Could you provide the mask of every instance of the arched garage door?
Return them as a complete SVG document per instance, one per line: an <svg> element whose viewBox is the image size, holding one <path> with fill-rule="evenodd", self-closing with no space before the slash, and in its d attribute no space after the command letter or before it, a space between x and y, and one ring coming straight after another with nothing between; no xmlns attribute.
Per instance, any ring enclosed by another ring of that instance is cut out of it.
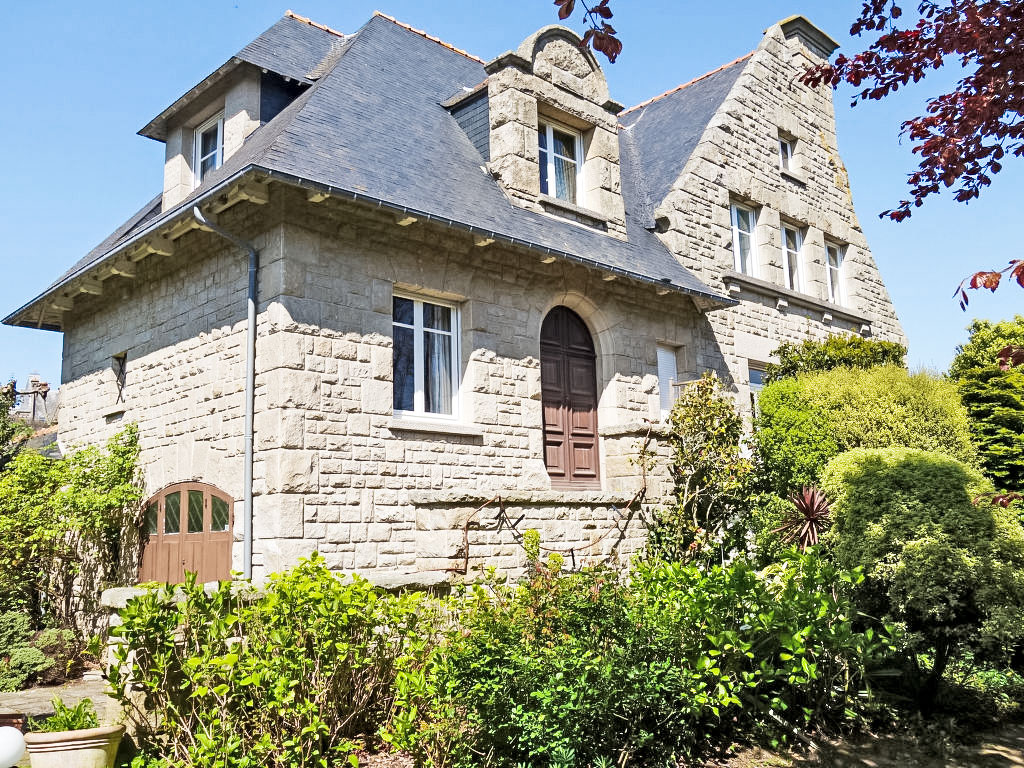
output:
<svg viewBox="0 0 1024 768"><path fill-rule="evenodd" d="M227 494L213 486L201 483L178 483L164 488L146 503L143 527L144 550L139 579L143 582L152 581L168 583L179 583L184 581L186 571L196 572L198 582L204 582L229 579L231 568L232 519L233 502Z"/></svg>

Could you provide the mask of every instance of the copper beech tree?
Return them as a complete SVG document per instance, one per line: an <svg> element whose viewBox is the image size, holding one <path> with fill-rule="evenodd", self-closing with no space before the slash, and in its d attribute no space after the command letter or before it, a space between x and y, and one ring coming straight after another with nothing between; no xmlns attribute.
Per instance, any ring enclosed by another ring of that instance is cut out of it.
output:
<svg viewBox="0 0 1024 768"><path fill-rule="evenodd" d="M1009 156L1024 157L1024 0L910 0L915 12L905 15L899 0L863 0L860 14L852 24L850 34L871 40L864 51L810 68L801 79L811 87L825 83L834 87L844 82L858 89L852 103L881 99L948 63L959 63L964 74L952 89L928 100L924 114L905 121L901 130L914 144L912 151L921 157L918 169L909 175L910 196L879 216L899 222L911 216L912 209L921 206L926 198L945 188L956 187L954 199L965 203L978 197ZM583 0L555 0L561 20L571 16L578 1L584 10L583 17L588 28L583 41L615 62L623 46L607 20L613 16L608 0L589 5ZM980 271L963 280L956 292L962 309L967 307L967 289L996 289L1005 277L1024 287L1024 258L1013 258L1005 268Z"/></svg>

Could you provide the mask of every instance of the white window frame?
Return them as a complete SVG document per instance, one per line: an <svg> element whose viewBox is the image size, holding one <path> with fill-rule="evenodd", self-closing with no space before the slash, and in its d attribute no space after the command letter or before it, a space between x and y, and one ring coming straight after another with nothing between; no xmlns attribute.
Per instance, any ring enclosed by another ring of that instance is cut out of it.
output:
<svg viewBox="0 0 1024 768"><path fill-rule="evenodd" d="M676 399L675 394L676 387L679 383L679 348L666 344L658 344L656 348L656 357L659 388L659 402L661 418L664 421L668 420L673 405ZM672 358L670 364L673 374L667 378L663 375L663 362L668 362L668 358Z"/></svg>
<svg viewBox="0 0 1024 768"><path fill-rule="evenodd" d="M219 168L223 163L224 137L224 116L222 112L215 115L197 127L194 132L193 153L193 178L195 188L202 184L201 165L203 159L201 143L202 135L210 129L216 126L217 132L216 158L213 170Z"/></svg>
<svg viewBox="0 0 1024 768"><path fill-rule="evenodd" d="M556 156L562 159L576 164L575 185L575 199L562 201L582 207L583 181L582 177L584 160L582 133L578 130L543 117L538 120L538 133L543 129L546 136L547 149L542 150L547 154L547 172L548 190L541 189L541 193L556 199L563 200L550 191L555 183L555 156L553 131L557 130L573 137L575 141L576 159L570 158L560 155ZM538 142L538 158L540 162L540 149Z"/></svg>
<svg viewBox="0 0 1024 768"><path fill-rule="evenodd" d="M780 136L778 140L779 144L779 166L781 171L792 173L795 171L795 148L796 143L795 140L787 139Z"/></svg>
<svg viewBox="0 0 1024 768"><path fill-rule="evenodd" d="M841 306L845 300L844 282L845 262L847 246L826 240L825 247L825 264L827 295L827 300ZM830 262L830 251L835 251L838 263L833 277L833 268Z"/></svg>
<svg viewBox="0 0 1024 768"><path fill-rule="evenodd" d="M758 248L756 236L758 217L758 210L753 207L739 203L732 203L730 207L732 226L734 261L734 267L736 272L754 277L758 276ZM752 228L749 233L750 243L750 251L748 259L748 270L744 271L741 264L739 214L740 209L750 213L752 221Z"/></svg>
<svg viewBox="0 0 1024 768"><path fill-rule="evenodd" d="M459 306L452 302L439 299L434 297L399 291L393 291L393 298L407 299L414 303L414 321L412 325L396 321L392 311L392 335L396 326L413 329L414 383L414 410L394 409L394 417L449 422L458 421L460 417L461 383L460 377L461 365L461 315ZM423 354L424 344L424 333L447 333L430 329L423 329L423 307L424 303L451 309L452 317L450 335L452 339L451 366L452 386L452 414L426 412L425 407L425 378ZM395 375L393 370L393 387Z"/></svg>
<svg viewBox="0 0 1024 768"><path fill-rule="evenodd" d="M804 286L803 261L802 256L804 240L802 228L786 223L782 223L781 229L783 264L782 263L785 284L786 288L795 291L802 291ZM796 252L789 250L786 235L787 231L794 233L796 240ZM789 268L789 259L791 252L795 258L796 269L795 274L791 274Z"/></svg>

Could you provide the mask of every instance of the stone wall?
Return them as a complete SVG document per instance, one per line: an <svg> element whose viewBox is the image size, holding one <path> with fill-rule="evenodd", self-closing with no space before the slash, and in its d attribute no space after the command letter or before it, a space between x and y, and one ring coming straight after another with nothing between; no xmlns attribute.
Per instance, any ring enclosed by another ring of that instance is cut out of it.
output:
<svg viewBox="0 0 1024 768"><path fill-rule="evenodd" d="M691 348L701 317L685 295L658 296L655 288L622 280L606 281L599 272L565 262L544 263L539 256L493 244L478 248L471 236L422 223L401 227L386 212L356 214L350 205L329 200L313 206L297 193L283 196L283 259L264 263L260 289L270 302L258 341L256 511L256 565L275 570L316 547L332 567L345 570L372 568L433 570L460 566L467 554L462 528L467 514L487 500L500 495L524 528L537 528L561 546L596 552L593 542L640 486L638 471L630 461L647 423L660 419L655 348L659 342ZM602 455L602 489L583 498L552 491L543 461L539 359L540 324L549 310L562 303L577 311L589 326L596 346ZM391 297L394 290L456 302L461 312L460 418L449 424L394 418L392 407ZM473 530L469 548L471 563L522 564L515 538ZM618 548L623 554L636 550L644 536L637 517ZM652 482L652 500L665 486Z"/></svg>
<svg viewBox="0 0 1024 768"><path fill-rule="evenodd" d="M539 528L545 543L573 549L581 558L612 554L624 558L644 542L641 512L622 522L624 534L595 543L642 484L633 458L651 423L660 418L655 345L664 342L687 349L682 359L709 358L710 348L695 349L704 319L685 295L658 296L656 289L565 262L544 263L537 255L492 244L481 248L470 235L420 223L399 227L393 215L331 200L311 204L300 190L274 186L267 206L238 205L220 218L225 228L253 235L261 256L256 381L254 516L256 574L279 570L317 548L335 569L438 570L461 567L466 553L461 525L468 506L500 495L521 529ZM241 500L245 257L210 234L193 232L180 241L176 257L152 256L140 263L138 278L77 307L67 326L61 433L63 445L99 442L128 421L139 422L147 492L187 479L210 483ZM539 326L548 311L561 303L579 312L591 329L597 354L602 489L581 497L552 491L543 461L539 360ZM461 313L460 417L452 424L393 418L391 298L395 289L454 301ZM470 564L522 565L521 550L510 532L472 531ZM111 356L125 352L129 358L124 403L117 403ZM241 565L241 501L236 502L234 567ZM649 502L667 487L651 477Z"/></svg>
<svg viewBox="0 0 1024 768"><path fill-rule="evenodd" d="M720 373L736 381L740 403L746 403L747 365L769 362L778 343L852 332L907 343L857 218L846 171L839 157L831 90L826 87L811 89L797 81L807 66L820 60L796 38L787 39L778 25L771 27L707 128L668 197L658 207L656 213L667 225L661 239L701 280L741 301L737 307L709 314L706 330L727 354ZM745 203L759 209L756 236L759 263L757 279L735 274L730 209L731 203ZM784 288L781 224L784 220L805 232L802 253L805 284L800 292ZM844 285L846 298L841 307L826 301L825 239L846 245ZM796 139L796 162L789 174L779 169L779 134Z"/></svg>

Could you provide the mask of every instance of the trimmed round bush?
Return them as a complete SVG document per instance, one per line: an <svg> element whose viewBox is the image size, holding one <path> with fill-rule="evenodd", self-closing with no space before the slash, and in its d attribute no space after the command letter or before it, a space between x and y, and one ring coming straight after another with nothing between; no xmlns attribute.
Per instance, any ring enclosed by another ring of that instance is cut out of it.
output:
<svg viewBox="0 0 1024 768"><path fill-rule="evenodd" d="M768 486L783 497L803 485L816 484L826 464L834 457L853 448L879 448L901 446L940 452L974 467L977 463L977 451L971 439L967 414L954 383L927 373L912 373L892 364L868 369L840 368L824 372L803 374L768 385L760 395L755 442Z"/></svg>
<svg viewBox="0 0 1024 768"><path fill-rule="evenodd" d="M831 460L822 475L822 487L833 502L833 525L825 542L842 568L863 567L866 579L858 589L858 602L863 612L903 625L908 650L932 656L932 680L924 686L933 694L945 665L958 648L966 646L989 653L1009 653L1024 637L1024 530L1012 512L987 502L984 497L992 488L977 470L944 454L907 448L854 449Z"/></svg>

